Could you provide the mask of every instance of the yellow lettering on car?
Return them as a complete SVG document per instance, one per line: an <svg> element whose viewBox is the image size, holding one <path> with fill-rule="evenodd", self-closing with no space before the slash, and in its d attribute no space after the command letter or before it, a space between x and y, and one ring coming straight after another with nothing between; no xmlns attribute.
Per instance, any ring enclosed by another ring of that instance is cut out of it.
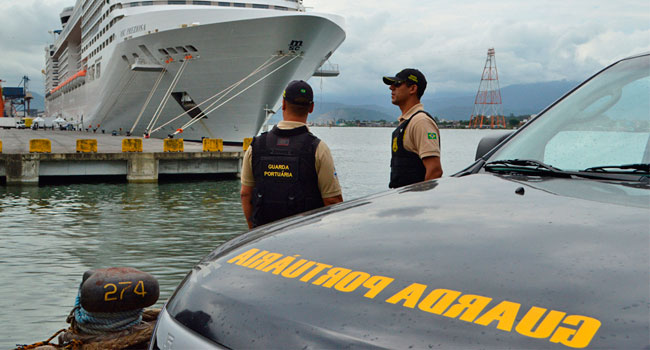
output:
<svg viewBox="0 0 650 350"><path fill-rule="evenodd" d="M252 263L253 263L265 255L269 253L269 252L265 250L256 254L242 263L241 264L237 264L239 265L247 267Z"/></svg>
<svg viewBox="0 0 650 350"><path fill-rule="evenodd" d="M590 342L600 327L601 323L599 320L585 316L575 315L569 315L561 323L579 327L576 329L559 326L550 339L551 342L558 343L575 348L583 348L589 345Z"/></svg>
<svg viewBox="0 0 650 350"><path fill-rule="evenodd" d="M348 274L335 285L335 289L344 292L351 292L357 289L364 282L370 278L370 274L363 272L359 271L355 271Z"/></svg>
<svg viewBox="0 0 650 350"><path fill-rule="evenodd" d="M307 259L302 259L282 271L282 276L288 278L295 278L301 275L315 264L315 262L306 260Z"/></svg>
<svg viewBox="0 0 650 350"><path fill-rule="evenodd" d="M328 270L327 274L324 275L315 280L312 284L317 285L322 285L323 287L330 288L338 282L346 275L352 271L346 268L336 267L337 268L332 268Z"/></svg>
<svg viewBox="0 0 650 350"><path fill-rule="evenodd" d="M521 305L520 304L507 301L503 301L483 314L480 318L475 321L476 324L487 326L497 320L497 328L506 331L511 331Z"/></svg>
<svg viewBox="0 0 650 350"><path fill-rule="evenodd" d="M436 289L431 292L422 300L418 306L419 309L423 311L440 315L449 307L458 296L463 293L457 291L445 289Z"/></svg>
<svg viewBox="0 0 650 350"><path fill-rule="evenodd" d="M443 315L444 316L452 318L455 318L462 314L459 319L465 321L469 322L473 322L478 315L488 304L492 299L492 298L485 297L477 295L466 294L462 296L458 299L457 304L452 305Z"/></svg>
<svg viewBox="0 0 650 350"><path fill-rule="evenodd" d="M546 317L542 318L548 309L536 307L531 307L531 308L518 323L516 327L516 331L521 334L529 337L545 339L549 337L565 316L566 313L553 310L550 311ZM509 332L515 319L513 318L508 330ZM533 328L537 325L537 327L533 332ZM541 323L539 323L541 318L542 319Z"/></svg>
<svg viewBox="0 0 650 350"><path fill-rule="evenodd" d="M404 300L403 306L405 307L414 308L428 286L422 284L414 283L387 299L386 302L393 304L396 304Z"/></svg>
<svg viewBox="0 0 650 350"><path fill-rule="evenodd" d="M369 288L369 291L363 295L364 297L372 299L374 298L383 290L390 284L395 280L389 277L379 276L373 276L363 283L363 287Z"/></svg>
<svg viewBox="0 0 650 350"><path fill-rule="evenodd" d="M256 253L259 252L259 249L253 248L227 261L229 263L235 263L238 265L242 265L245 261L251 257Z"/></svg>
<svg viewBox="0 0 650 350"><path fill-rule="evenodd" d="M514 330L522 336L537 339L543 339L572 348L583 348L588 346L600 328L601 322L595 318L579 315L569 315L565 312L535 306L531 306L518 321L518 316L522 305L516 302L503 300L492 306L493 298L449 289L437 288L427 293L428 285L420 283L411 283L384 300L384 303L428 313L434 315L438 315L482 326L491 326L503 331L510 332ZM304 259L297 255L292 256L253 248L227 259L227 263L247 267L252 270L292 279L318 286L344 293L354 292L361 287L367 289L363 295L366 299L374 299L396 280L394 278L376 275L339 266L334 268L331 264ZM280 164L269 164L269 169L283 171L289 169ZM106 292L105 299L112 300L117 292L117 287Z"/></svg>
<svg viewBox="0 0 650 350"><path fill-rule="evenodd" d="M312 278L322 271L327 268L331 268L332 266L327 264L319 263L315 263L316 267L308 273L301 278L300 277L300 281L305 282L307 282Z"/></svg>

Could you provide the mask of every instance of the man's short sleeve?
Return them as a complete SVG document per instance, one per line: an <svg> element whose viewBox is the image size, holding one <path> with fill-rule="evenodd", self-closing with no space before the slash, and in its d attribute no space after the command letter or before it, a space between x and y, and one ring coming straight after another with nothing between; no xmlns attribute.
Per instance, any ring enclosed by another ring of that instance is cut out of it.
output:
<svg viewBox="0 0 650 350"><path fill-rule="evenodd" d="M246 150L242 163L241 178L241 183L246 186L253 187L255 186L255 181L252 169L252 146Z"/></svg>
<svg viewBox="0 0 650 350"><path fill-rule="evenodd" d="M419 113L413 117L405 132L404 146L406 150L417 153L421 159L426 157L435 156L440 157L440 135L439 130L435 122L424 113Z"/></svg>
<svg viewBox="0 0 650 350"><path fill-rule="evenodd" d="M341 188L338 179L329 147L322 141L321 141L316 149L315 160L316 171L318 176L318 185L322 198L328 198L337 196L342 194Z"/></svg>

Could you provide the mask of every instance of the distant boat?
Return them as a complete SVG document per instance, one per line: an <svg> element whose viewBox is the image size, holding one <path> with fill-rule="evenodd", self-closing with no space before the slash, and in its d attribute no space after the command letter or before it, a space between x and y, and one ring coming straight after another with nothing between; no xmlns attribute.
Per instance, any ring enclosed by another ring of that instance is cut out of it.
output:
<svg viewBox="0 0 650 350"><path fill-rule="evenodd" d="M106 1L78 0L74 7L65 8L60 16L63 29L54 31L55 41L46 48L46 115L61 117L83 128L128 131L138 136L148 132L153 137L166 137L170 134L178 134L185 139L220 138L227 142L241 143L244 138L256 135L271 115L267 111L279 109L281 93L288 82L295 79L308 80L312 75L335 76L339 67L324 64L345 38L344 19L337 15L306 12L301 0L247 0L228 2L185 0L163 1L134 1L120 0Z"/></svg>

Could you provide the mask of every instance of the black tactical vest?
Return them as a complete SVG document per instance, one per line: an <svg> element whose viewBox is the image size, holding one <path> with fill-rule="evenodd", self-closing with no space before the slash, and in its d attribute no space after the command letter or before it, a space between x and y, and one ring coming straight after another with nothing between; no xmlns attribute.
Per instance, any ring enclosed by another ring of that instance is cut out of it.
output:
<svg viewBox="0 0 650 350"><path fill-rule="evenodd" d="M433 117L425 111L416 111L410 118L399 125L392 133L392 144L391 170L389 188L396 188L423 181L425 178L426 170L421 159L417 153L408 151L404 147L403 140L405 131L408 125L415 115L419 113L424 113L433 120Z"/></svg>
<svg viewBox="0 0 650 350"><path fill-rule="evenodd" d="M255 181L255 186L252 201L253 211L251 220L254 226L258 226L306 211L324 206L318 185L318 179L315 166L315 153L320 140L308 131L307 126L286 130L280 129L276 126L270 131L255 137L252 143L252 168Z"/></svg>

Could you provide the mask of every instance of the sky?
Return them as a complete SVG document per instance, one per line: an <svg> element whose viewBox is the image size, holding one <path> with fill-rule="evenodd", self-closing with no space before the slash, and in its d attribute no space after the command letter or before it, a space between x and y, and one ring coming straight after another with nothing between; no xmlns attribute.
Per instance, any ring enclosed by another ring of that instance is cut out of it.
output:
<svg viewBox="0 0 650 350"><path fill-rule="evenodd" d="M317 93L333 98L384 94L389 90L381 81L383 75L393 75L405 67L419 68L428 79L427 95L446 92L477 92L488 48L495 48L500 86L560 80L581 81L617 59L637 53L650 51L650 0L566 0L556 1L492 0L488 1L466 0L443 1L435 0L303 0L308 11L333 13L345 17L347 38L329 61L340 66L341 76L334 78L312 78L310 82ZM44 46L52 39L48 31L60 27L58 16L63 7L74 5L75 0L0 0L0 79L4 80L3 86L17 86L24 74L30 78L30 89L43 93Z"/></svg>

